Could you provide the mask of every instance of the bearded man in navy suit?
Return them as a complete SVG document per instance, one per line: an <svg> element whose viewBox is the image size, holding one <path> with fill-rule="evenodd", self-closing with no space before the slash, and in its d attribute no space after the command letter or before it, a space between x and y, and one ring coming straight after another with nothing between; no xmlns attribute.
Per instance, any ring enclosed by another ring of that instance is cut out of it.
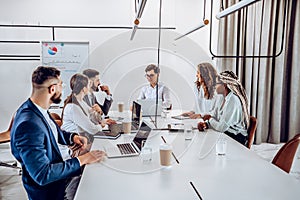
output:
<svg viewBox="0 0 300 200"><path fill-rule="evenodd" d="M105 156L105 152L97 150L89 152L83 155L69 159L64 161L59 150L58 144L67 145L76 145L84 150L86 146L87 139L75 133L66 132L61 130L49 114L48 109L52 103L59 103L61 100L62 87L63 83L60 77L60 71L53 67L46 67L40 66L32 73L32 96L25 102L21 106L17 111L11 131L11 149L14 156L21 164L23 172L22 177L23 184L28 195L28 198L33 200L38 199L57 199L55 200L64 199L67 195L67 187L68 183L72 177L80 175L81 171L81 166L87 164L101 161Z"/></svg>

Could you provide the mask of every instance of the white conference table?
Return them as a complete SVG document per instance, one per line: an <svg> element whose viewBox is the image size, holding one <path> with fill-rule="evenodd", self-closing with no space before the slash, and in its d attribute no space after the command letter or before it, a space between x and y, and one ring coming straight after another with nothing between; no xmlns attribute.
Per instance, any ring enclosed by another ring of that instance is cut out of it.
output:
<svg viewBox="0 0 300 200"><path fill-rule="evenodd" d="M270 163L260 158L254 153L227 136L227 150L225 156L219 156L215 154L215 141L221 134L210 129L204 132L194 131L194 138L190 141L186 141L182 132L172 132L155 130L151 132L148 141L153 150L152 159L151 163L143 163L139 157L134 157L107 159L104 162L87 165L84 170L75 198L76 200L95 199L115 200L120 199L146 200L187 199L199 199L199 198L189 183L191 180L204 200L215 200L219 199L226 200L281 200L286 199L291 200L300 198L300 182ZM162 143L161 134L173 147L173 151L180 163L178 165L173 158L172 165L169 169L162 168L159 163L159 144ZM104 145L111 145L124 142L124 134L116 140L95 139L93 144L92 149L103 149Z"/></svg>

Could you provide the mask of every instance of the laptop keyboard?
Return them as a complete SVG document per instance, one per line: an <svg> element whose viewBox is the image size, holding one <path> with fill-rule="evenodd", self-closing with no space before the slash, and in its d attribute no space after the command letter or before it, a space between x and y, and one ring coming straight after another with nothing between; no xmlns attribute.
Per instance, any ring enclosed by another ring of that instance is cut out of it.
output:
<svg viewBox="0 0 300 200"><path fill-rule="evenodd" d="M132 154L137 152L135 150L130 143L125 143L123 144L117 144L117 146L119 149L122 155L127 154Z"/></svg>

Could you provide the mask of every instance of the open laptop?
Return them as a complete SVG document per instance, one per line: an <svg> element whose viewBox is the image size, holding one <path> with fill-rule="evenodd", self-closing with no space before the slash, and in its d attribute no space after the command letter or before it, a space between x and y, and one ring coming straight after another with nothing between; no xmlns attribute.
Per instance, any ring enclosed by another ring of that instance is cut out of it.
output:
<svg viewBox="0 0 300 200"><path fill-rule="evenodd" d="M146 141L151 131L151 128L144 122L143 121L136 135L131 143L124 143L116 144L116 146L105 146L104 149L106 153L108 158L126 157L133 156L137 156L140 154L142 146L142 141Z"/></svg>
<svg viewBox="0 0 300 200"><path fill-rule="evenodd" d="M141 105L138 103L134 101L133 100L132 111L131 126L131 130L134 131L138 130L140 124L141 116Z"/></svg>
<svg viewBox="0 0 300 200"><path fill-rule="evenodd" d="M156 100L154 99L140 99L136 101L141 105L143 114L143 116L155 116L156 104ZM162 100L158 100L157 113L158 116L160 116L162 111Z"/></svg>

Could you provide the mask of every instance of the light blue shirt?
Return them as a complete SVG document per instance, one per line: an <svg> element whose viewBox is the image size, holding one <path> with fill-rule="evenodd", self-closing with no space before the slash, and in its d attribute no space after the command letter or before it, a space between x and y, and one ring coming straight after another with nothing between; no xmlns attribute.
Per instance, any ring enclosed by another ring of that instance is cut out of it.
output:
<svg viewBox="0 0 300 200"><path fill-rule="evenodd" d="M218 131L223 132L227 131L236 135L240 133L245 136L247 136L247 132L246 125L244 121L243 111L240 99L234 93L230 92L225 98L225 102L223 106L222 107L223 102L216 108L212 114L212 117L208 120L209 128L212 128Z"/></svg>
<svg viewBox="0 0 300 200"><path fill-rule="evenodd" d="M159 83L158 86L158 99L161 99L163 102L163 106L167 108L168 108L172 105L171 101L169 88L165 86L164 85L163 83ZM142 88L139 96L138 99L155 99L156 97L156 87L157 86L153 87L149 84Z"/></svg>

